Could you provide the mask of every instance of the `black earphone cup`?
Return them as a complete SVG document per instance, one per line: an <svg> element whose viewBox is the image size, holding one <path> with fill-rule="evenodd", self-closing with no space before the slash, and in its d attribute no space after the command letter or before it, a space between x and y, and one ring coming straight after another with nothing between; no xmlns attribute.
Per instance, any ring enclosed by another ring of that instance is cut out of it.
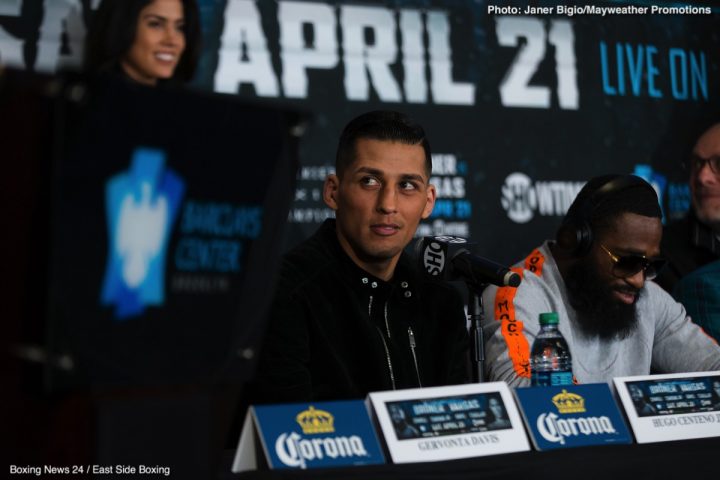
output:
<svg viewBox="0 0 720 480"><path fill-rule="evenodd" d="M584 199L581 204L571 216L566 218L556 234L556 241L558 246L574 256L580 257L589 253L594 239L590 223L590 219L595 209L613 193L633 187L641 187L649 190L657 199L657 194L652 186L644 180L634 175L620 175L597 188L597 190Z"/></svg>
<svg viewBox="0 0 720 480"><path fill-rule="evenodd" d="M556 242L559 248L570 253L574 253L578 245L578 241L577 230L574 225L568 224L562 224L558 230L556 236Z"/></svg>
<svg viewBox="0 0 720 480"><path fill-rule="evenodd" d="M591 247L593 242L593 237L592 230L588 222L583 222L577 230L576 234L579 239L577 247L575 251L575 255L579 257L583 256L590 252Z"/></svg>
<svg viewBox="0 0 720 480"><path fill-rule="evenodd" d="M568 222L562 225L558 230L556 236L557 245L562 249L575 256L582 256L588 252L592 243L592 232L587 222L573 223Z"/></svg>

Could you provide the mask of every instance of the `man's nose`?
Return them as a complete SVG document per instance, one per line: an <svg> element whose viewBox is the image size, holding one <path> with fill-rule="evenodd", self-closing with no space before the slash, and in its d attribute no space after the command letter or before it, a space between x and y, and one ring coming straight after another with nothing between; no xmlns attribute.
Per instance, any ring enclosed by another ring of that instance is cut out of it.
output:
<svg viewBox="0 0 720 480"><path fill-rule="evenodd" d="M639 290L644 286L645 278L645 272L646 271L642 270L637 273L629 277L625 278L625 281L635 288Z"/></svg>
<svg viewBox="0 0 720 480"><path fill-rule="evenodd" d="M702 184L706 184L717 183L720 181L718 174L714 173L711 168L709 162L704 162L700 168L695 170L694 175L698 182Z"/></svg>
<svg viewBox="0 0 720 480"><path fill-rule="evenodd" d="M379 212L386 213L392 213L396 212L397 208L397 193L395 189L390 186L383 186L379 193L377 208Z"/></svg>

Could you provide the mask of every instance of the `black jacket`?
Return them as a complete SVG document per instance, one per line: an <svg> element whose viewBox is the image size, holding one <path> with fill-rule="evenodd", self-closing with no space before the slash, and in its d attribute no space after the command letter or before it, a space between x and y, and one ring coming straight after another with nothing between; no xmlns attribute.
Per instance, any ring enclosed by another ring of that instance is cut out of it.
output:
<svg viewBox="0 0 720 480"><path fill-rule="evenodd" d="M255 380L250 387L253 403L363 398L371 391L462 383L468 381L467 358L468 339L462 298L451 285L420 276L409 256L403 252L391 282L385 282L360 269L343 251L336 237L334 220L327 220L314 235L286 255L282 264ZM414 336L415 348L410 347Z"/></svg>
<svg viewBox="0 0 720 480"><path fill-rule="evenodd" d="M710 228L699 222L691 210L686 216L679 220L675 221L664 227L661 245L661 253L668 260L668 264L654 281L671 294L681 278L700 267L720 258L720 243Z"/></svg>

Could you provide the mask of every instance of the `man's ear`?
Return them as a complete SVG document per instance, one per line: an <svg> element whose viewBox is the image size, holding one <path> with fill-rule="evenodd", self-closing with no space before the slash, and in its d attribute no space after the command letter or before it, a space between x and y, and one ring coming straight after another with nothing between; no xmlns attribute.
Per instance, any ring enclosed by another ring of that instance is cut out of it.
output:
<svg viewBox="0 0 720 480"><path fill-rule="evenodd" d="M422 219L426 219L429 217L433 210L437 194L435 186L429 183L426 194L427 195L426 200L426 204L423 211Z"/></svg>
<svg viewBox="0 0 720 480"><path fill-rule="evenodd" d="M323 200L331 209L336 210L338 209L338 205L337 198L339 187L340 181L336 174L331 174L326 177L323 188Z"/></svg>

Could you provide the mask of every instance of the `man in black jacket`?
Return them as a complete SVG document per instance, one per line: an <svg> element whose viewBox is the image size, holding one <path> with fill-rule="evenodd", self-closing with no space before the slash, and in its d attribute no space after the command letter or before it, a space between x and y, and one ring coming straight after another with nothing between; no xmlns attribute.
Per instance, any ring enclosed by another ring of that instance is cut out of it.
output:
<svg viewBox="0 0 720 480"><path fill-rule="evenodd" d="M283 259L255 381L250 387L254 403L364 398L371 391L460 383L467 382L467 333L462 298L450 285L423 277L403 249L410 243L420 221L430 215L436 198L436 188L429 183L432 165L429 145L422 128L397 112L377 111L359 116L346 126L340 138L336 159L336 173L328 176L324 184L323 199L335 212L336 219L326 221L313 236L287 254Z"/></svg>
<svg viewBox="0 0 720 480"><path fill-rule="evenodd" d="M655 281L671 294L680 280L689 273L707 264L720 258L720 123L715 123L699 136L693 148L689 159L685 163L689 173L689 183L691 195L692 208L685 217L670 224L664 228L661 249L662 253L669 261L668 265Z"/></svg>

